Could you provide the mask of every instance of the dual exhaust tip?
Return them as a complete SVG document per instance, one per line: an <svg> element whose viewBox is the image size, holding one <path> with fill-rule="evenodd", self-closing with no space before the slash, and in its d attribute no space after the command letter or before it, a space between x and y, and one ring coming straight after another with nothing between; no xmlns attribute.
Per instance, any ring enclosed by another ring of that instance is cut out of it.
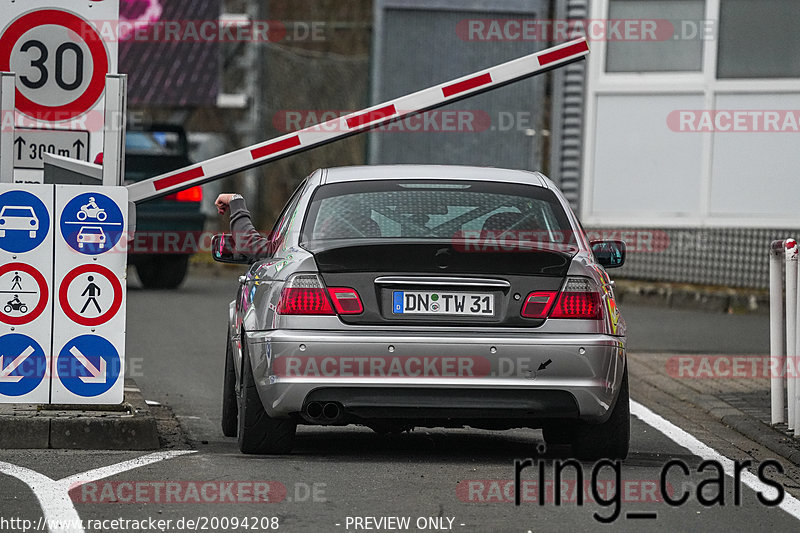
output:
<svg viewBox="0 0 800 533"><path fill-rule="evenodd" d="M340 404L333 402L310 402L304 409L305 418L312 422L319 424L330 424L340 422L343 418L343 410Z"/></svg>

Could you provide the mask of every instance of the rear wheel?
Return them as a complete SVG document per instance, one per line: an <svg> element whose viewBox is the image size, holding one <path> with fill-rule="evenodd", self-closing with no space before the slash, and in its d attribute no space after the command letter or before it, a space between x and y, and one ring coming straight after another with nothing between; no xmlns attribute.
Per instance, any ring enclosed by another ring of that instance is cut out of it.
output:
<svg viewBox="0 0 800 533"><path fill-rule="evenodd" d="M136 270L139 278L145 288L150 289L175 289L182 283L186 276L188 269L189 255L167 255L161 256L157 255L141 259L136 262Z"/></svg>
<svg viewBox="0 0 800 533"><path fill-rule="evenodd" d="M227 437L236 437L238 426L238 409L236 393L236 378L231 345L228 340L226 352L224 377L222 411L222 432Z"/></svg>
<svg viewBox="0 0 800 533"><path fill-rule="evenodd" d="M238 441L241 452L248 454L282 454L291 452L296 432L296 423L290 419L275 419L268 416L259 397L254 378L249 354L246 349L246 344L243 342L242 385L239 395L238 424Z"/></svg>
<svg viewBox="0 0 800 533"><path fill-rule="evenodd" d="M572 443L573 452L576 458L585 460L614 459L625 459L628 454L630 438L630 410L628 376L627 367L624 372L620 390L616 403L610 416L606 422L594 425L584 424L575 428Z"/></svg>

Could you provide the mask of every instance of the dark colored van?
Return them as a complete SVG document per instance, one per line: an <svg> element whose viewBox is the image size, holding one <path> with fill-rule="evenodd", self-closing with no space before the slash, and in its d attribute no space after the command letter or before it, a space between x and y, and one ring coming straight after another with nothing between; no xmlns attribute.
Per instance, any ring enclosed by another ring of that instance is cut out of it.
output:
<svg viewBox="0 0 800 533"><path fill-rule="evenodd" d="M189 258L197 249L204 228L205 216L201 211L202 187L194 187L183 191L139 204L137 208L137 224L136 233L129 249L129 263L135 266L138 276L146 289L176 289L183 281L187 273ZM125 181L127 185L190 165L189 145L185 131L181 126L157 124L142 130L128 130L126 137L126 158Z"/></svg>

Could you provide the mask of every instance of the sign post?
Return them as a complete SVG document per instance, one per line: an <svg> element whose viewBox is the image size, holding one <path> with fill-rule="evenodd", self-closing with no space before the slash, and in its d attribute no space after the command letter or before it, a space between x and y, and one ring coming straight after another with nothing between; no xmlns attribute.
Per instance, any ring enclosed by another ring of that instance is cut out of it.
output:
<svg viewBox="0 0 800 533"><path fill-rule="evenodd" d="M103 149L106 75L117 73L118 42L116 38L105 39L98 29L103 22L119 20L119 0L74 0L64 7L53 7L53 0L0 0L2 11L0 18L0 71L16 73L15 109L16 113L14 122L17 128L25 128L27 133L18 135L12 140L19 156L15 158L15 182L43 183L42 153L52 153L92 162Z"/></svg>
<svg viewBox="0 0 800 533"><path fill-rule="evenodd" d="M54 373L51 402L69 404L117 404L122 402L125 346L125 315L127 250L127 190L122 187L57 186L55 190L56 212L59 216L55 245L55 279L53 339Z"/></svg>
<svg viewBox="0 0 800 533"><path fill-rule="evenodd" d="M4 72L0 72L0 183L14 183L13 144L14 136L15 88L15 74Z"/></svg>
<svg viewBox="0 0 800 533"><path fill-rule="evenodd" d="M50 402L51 334L52 323L53 235L53 188L41 185L23 186L0 183L0 403L46 403Z"/></svg>

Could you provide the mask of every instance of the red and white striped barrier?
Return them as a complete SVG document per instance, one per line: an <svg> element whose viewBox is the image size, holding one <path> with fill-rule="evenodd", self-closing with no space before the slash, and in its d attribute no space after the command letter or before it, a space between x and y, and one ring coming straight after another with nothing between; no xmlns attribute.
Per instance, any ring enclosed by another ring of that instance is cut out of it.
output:
<svg viewBox="0 0 800 533"><path fill-rule="evenodd" d="M770 342L771 394L771 423L776 424L786 421L789 429L794 431L794 437L800 437L800 387L797 382L798 358L800 351L800 337L798 337L798 322L800 298L798 296L798 242L793 239L772 241L770 249ZM788 420L785 416L784 399L788 408ZM784 281L785 277L785 309L784 306Z"/></svg>
<svg viewBox="0 0 800 533"><path fill-rule="evenodd" d="M581 59L590 52L587 39L582 38L565 43L546 50L498 65L361 111L245 148L181 169L146 180L128 186L130 200L138 203L218 179L296 153L377 127L428 110L432 109L536 75Z"/></svg>

